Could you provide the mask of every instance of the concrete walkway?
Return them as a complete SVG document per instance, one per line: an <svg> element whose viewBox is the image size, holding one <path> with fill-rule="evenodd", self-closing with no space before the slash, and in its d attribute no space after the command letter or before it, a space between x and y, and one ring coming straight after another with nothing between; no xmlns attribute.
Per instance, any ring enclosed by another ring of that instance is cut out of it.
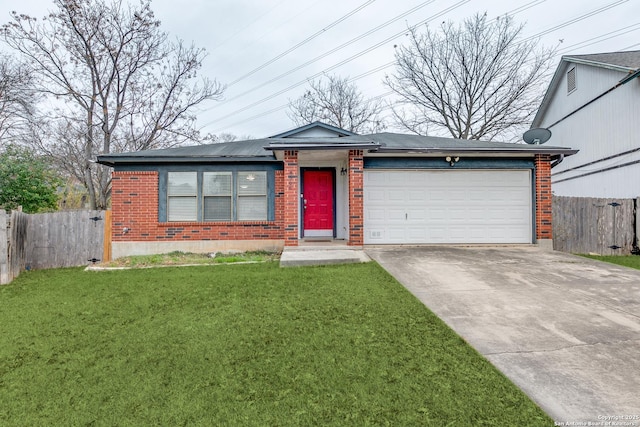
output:
<svg viewBox="0 0 640 427"><path fill-rule="evenodd" d="M426 305L533 399L560 425L640 425L640 271L616 266L558 252L544 251L532 246L517 247L429 247L366 249L369 256L377 261Z"/></svg>
<svg viewBox="0 0 640 427"><path fill-rule="evenodd" d="M362 247L351 247L343 245L316 243L316 244L293 247L285 247L282 253L279 266L284 267L310 266L367 262L371 260L362 249Z"/></svg>

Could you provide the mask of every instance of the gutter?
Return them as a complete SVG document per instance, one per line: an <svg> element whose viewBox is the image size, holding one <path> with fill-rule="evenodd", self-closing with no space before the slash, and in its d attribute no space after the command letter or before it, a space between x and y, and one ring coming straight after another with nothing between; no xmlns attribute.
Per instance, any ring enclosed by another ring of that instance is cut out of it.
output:
<svg viewBox="0 0 640 427"><path fill-rule="evenodd" d="M107 166L113 167L117 164L129 164L182 163L200 163L223 162L241 162L245 161L258 162L278 162L278 160L271 156L264 156L260 157L252 156L214 156L210 157L202 156L157 157L130 156L124 157L97 156L97 163Z"/></svg>
<svg viewBox="0 0 640 427"><path fill-rule="evenodd" d="M534 147L528 146L532 148L515 148L511 149L505 148L464 148L460 147L440 148L419 148L397 149L381 148L374 153L378 154L391 153L408 154L412 153L427 154L453 154L457 153L462 154L517 154L521 155L546 154L563 156L576 154L579 150L561 147L556 148L539 146Z"/></svg>

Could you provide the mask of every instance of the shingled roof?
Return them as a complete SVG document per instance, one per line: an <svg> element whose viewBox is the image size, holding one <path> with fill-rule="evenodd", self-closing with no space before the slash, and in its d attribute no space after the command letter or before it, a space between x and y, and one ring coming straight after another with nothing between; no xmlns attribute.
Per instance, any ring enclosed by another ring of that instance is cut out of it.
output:
<svg viewBox="0 0 640 427"><path fill-rule="evenodd" d="M634 71L640 67L640 50L628 51L590 54L580 55L567 55L563 56L563 60L568 62L585 63L591 65L611 68L612 67L620 68L626 71Z"/></svg>
<svg viewBox="0 0 640 427"><path fill-rule="evenodd" d="M335 137L307 138L269 138L204 145L104 155L98 156L98 163L110 166L121 164L229 162L271 162L278 161L273 152L285 150L338 150L361 149L369 153L413 153L432 154L462 153L488 155L521 155L550 154L554 156L574 154L578 151L567 148L542 145L532 145L487 141L470 140L391 133L376 133L376 134Z"/></svg>

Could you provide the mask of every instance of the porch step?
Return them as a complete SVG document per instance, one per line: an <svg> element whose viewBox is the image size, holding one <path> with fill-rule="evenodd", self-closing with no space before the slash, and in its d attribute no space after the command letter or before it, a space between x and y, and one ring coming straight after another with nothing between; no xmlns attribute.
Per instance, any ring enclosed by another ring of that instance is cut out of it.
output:
<svg viewBox="0 0 640 427"><path fill-rule="evenodd" d="M361 248L342 247L336 248L336 246L314 246L312 247L301 246L297 247L285 247L282 253L280 261L280 267L314 266L321 265L370 262L370 259Z"/></svg>

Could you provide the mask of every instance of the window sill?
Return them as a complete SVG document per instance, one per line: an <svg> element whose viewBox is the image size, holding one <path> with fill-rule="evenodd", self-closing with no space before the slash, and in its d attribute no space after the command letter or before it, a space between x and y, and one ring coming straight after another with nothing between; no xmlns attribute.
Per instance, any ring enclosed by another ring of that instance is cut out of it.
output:
<svg viewBox="0 0 640 427"><path fill-rule="evenodd" d="M237 226L250 225L275 225L277 221L261 220L248 220L246 221L192 221L160 222L157 224L161 227L202 226L232 226L239 225Z"/></svg>

